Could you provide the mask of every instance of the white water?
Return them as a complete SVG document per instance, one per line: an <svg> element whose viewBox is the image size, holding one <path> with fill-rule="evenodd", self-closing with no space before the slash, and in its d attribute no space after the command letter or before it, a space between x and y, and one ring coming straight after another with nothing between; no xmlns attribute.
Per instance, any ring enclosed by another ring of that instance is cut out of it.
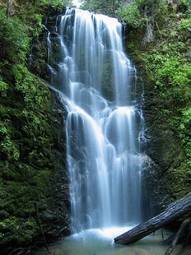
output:
<svg viewBox="0 0 191 255"><path fill-rule="evenodd" d="M114 229L138 223L141 219L141 170L144 157L140 152L140 136L143 131L143 119L141 113L138 109L133 95L136 78L136 70L124 52L122 42L122 27L117 19L76 9L67 9L66 14L57 19L57 37L48 35L49 59L49 67L51 72L52 84L64 94L61 98L63 104L67 104L68 114L66 122L68 168L70 180L71 218L71 226L74 233L90 229Z"/></svg>

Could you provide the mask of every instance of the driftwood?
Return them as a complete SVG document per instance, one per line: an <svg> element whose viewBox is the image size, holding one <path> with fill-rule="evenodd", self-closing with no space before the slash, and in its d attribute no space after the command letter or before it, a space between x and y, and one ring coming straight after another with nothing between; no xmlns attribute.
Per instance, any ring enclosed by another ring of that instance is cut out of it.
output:
<svg viewBox="0 0 191 255"><path fill-rule="evenodd" d="M159 229L166 226L174 221L181 219L183 221L187 218L191 216L191 193L188 194L188 195L181 199L175 202L168 206L168 208L163 212L147 221L146 222L139 225L127 232L119 236L114 239L115 243L120 244L129 244L137 241L141 239Z"/></svg>

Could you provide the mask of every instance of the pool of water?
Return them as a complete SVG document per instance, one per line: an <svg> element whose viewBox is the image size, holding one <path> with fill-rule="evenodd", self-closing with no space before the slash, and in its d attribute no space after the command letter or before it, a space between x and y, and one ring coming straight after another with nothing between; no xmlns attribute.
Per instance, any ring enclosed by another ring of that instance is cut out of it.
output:
<svg viewBox="0 0 191 255"><path fill-rule="evenodd" d="M117 236L127 230L127 228L109 228L107 229L92 229L78 233L66 238L63 240L58 242L53 245L49 246L49 250L52 255L164 255L168 247L167 245L164 245L163 240L165 238L170 234L159 231L156 233L147 237L140 241L128 246L116 245L113 242L113 237ZM191 249L188 248L183 251L179 246L176 251L172 255L191 255ZM34 253L34 255L43 255L48 254L47 249L42 249Z"/></svg>

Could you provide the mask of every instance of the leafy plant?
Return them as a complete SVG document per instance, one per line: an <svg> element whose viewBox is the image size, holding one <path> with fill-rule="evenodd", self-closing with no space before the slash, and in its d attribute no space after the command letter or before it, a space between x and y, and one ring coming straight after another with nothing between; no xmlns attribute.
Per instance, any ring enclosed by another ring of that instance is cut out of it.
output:
<svg viewBox="0 0 191 255"><path fill-rule="evenodd" d="M189 30L187 29L191 28L191 18L186 18L188 19L183 19L181 20L179 25L178 28L180 30Z"/></svg>
<svg viewBox="0 0 191 255"><path fill-rule="evenodd" d="M135 28L142 27L144 26L145 20L143 16L141 14L139 8L139 6L136 1L133 1L132 3L124 5L123 3L119 9L118 9L117 13L122 19L123 20L133 27Z"/></svg>
<svg viewBox="0 0 191 255"><path fill-rule="evenodd" d="M0 123L0 152L5 154L9 160L18 160L20 155L19 150L16 145L11 138L11 130L7 126L2 123Z"/></svg>
<svg viewBox="0 0 191 255"><path fill-rule="evenodd" d="M3 54L4 58L5 58L12 63L18 63L25 62L27 53L29 48L30 39L27 34L27 27L23 24L21 23L17 17L10 18L8 19L6 18L6 14L4 10L0 10L0 24L1 22L0 31L0 40L1 48L3 48Z"/></svg>
<svg viewBox="0 0 191 255"><path fill-rule="evenodd" d="M0 81L0 93L6 91L8 88L8 84L2 81Z"/></svg>

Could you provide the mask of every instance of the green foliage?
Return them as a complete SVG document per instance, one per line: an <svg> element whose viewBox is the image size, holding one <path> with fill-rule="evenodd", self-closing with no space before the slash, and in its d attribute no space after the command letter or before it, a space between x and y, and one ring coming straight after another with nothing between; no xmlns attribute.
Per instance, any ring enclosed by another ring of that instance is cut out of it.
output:
<svg viewBox="0 0 191 255"><path fill-rule="evenodd" d="M57 7L61 7L66 6L71 4L73 2L70 0L40 0L40 5L49 5L53 7L53 8Z"/></svg>
<svg viewBox="0 0 191 255"><path fill-rule="evenodd" d="M26 243L32 241L32 239L39 229L39 228L35 220L31 218L29 219L24 221L20 221L19 219L15 217L10 217L12 218L6 219L0 222L0 231L1 235L0 237L0 241L5 240L14 241L22 243Z"/></svg>
<svg viewBox="0 0 191 255"><path fill-rule="evenodd" d="M27 34L27 28L24 24L20 23L19 19L17 17L9 18L7 20L5 11L3 9L1 10L0 11L0 25L1 23L0 30L0 45L2 50L3 48L3 58L7 60L12 63L20 63L25 62L27 52L28 52L30 40Z"/></svg>
<svg viewBox="0 0 191 255"><path fill-rule="evenodd" d="M30 107L35 108L40 110L41 108L45 107L48 100L48 94L44 84L35 75L31 74L25 66L21 65L15 65L13 69L14 77L15 75L16 85L16 89L21 92L24 97L24 101L25 101L27 107Z"/></svg>
<svg viewBox="0 0 191 255"><path fill-rule="evenodd" d="M117 11L117 15L131 26L134 28L143 28L149 20L155 20L155 19L159 21L163 19L163 18L167 13L167 2L164 0L160 1L144 0L135 0L130 3L123 3L122 1L121 5Z"/></svg>
<svg viewBox="0 0 191 255"><path fill-rule="evenodd" d="M119 6L119 5L121 1L119 0L110 0L106 1L98 0L85 0L83 3L82 8L84 9L93 10L99 12L110 14L116 13L115 12Z"/></svg>
<svg viewBox="0 0 191 255"><path fill-rule="evenodd" d="M2 81L0 81L0 93L6 91L8 88L8 84Z"/></svg>
<svg viewBox="0 0 191 255"><path fill-rule="evenodd" d="M187 164L191 169L191 142L190 138L191 122L191 106L186 108L182 111L182 113L180 121L179 129L180 131L180 135L184 145L186 157L187 159Z"/></svg>
<svg viewBox="0 0 191 255"><path fill-rule="evenodd" d="M141 27L143 26L145 21L140 12L139 7L136 1L135 1L130 4L122 5L117 11L117 15L121 17L122 19L123 20L133 27L136 28Z"/></svg>
<svg viewBox="0 0 191 255"><path fill-rule="evenodd" d="M191 6L191 1L189 0L182 0L180 1L182 5L187 6L185 7L190 8Z"/></svg>
<svg viewBox="0 0 191 255"><path fill-rule="evenodd" d="M30 1L19 0L15 6L15 16L7 18L5 9L1 8L0 13L0 109L0 196L0 242L5 243L8 248L11 245L20 246L18 245L29 243L36 237L42 234L37 223L36 206L40 213L47 209L51 200L50 184L52 176L54 173L54 161L52 153L52 148L54 144L54 135L52 131L53 119L51 94L45 83L40 79L29 71L27 64L27 59L30 53L30 45L34 37L38 37L43 28L42 21L46 16L48 8L63 7L63 1Z"/></svg>
<svg viewBox="0 0 191 255"><path fill-rule="evenodd" d="M172 197L179 197L183 196L190 191L191 177L191 132L190 134L191 126L191 68L189 52L188 52L190 43L189 39L190 27L190 8L189 1L184 1L173 8L166 5L167 1L158 1L143 0L139 2L138 9L143 16L144 6L147 6L147 20L153 18L155 22L154 27L155 41L146 45L141 44L144 33L140 33L140 26L135 26L132 22L132 31L129 32L128 41L128 46L136 57L141 66L145 71L146 76L150 80L148 89L152 92L151 109L156 113L155 120L159 128L164 126L166 130L171 130L173 136L178 142L178 151L176 157L168 170L164 176L167 182L167 189L170 193ZM150 9L148 5L149 1L151 2ZM158 3L160 5L158 9L156 7ZM167 161L169 156L167 152Z"/></svg>
<svg viewBox="0 0 191 255"><path fill-rule="evenodd" d="M5 123L0 122L0 154L5 154L8 160L18 160L20 155L19 150L15 144L13 140L12 142L11 135L11 129L4 124Z"/></svg>
<svg viewBox="0 0 191 255"><path fill-rule="evenodd" d="M187 30L190 28L191 28L191 16L190 18L184 19L181 20L179 25L178 28L180 30L184 29Z"/></svg>
<svg viewBox="0 0 191 255"><path fill-rule="evenodd" d="M29 29L31 30L32 33L33 37L33 38L38 37L38 36L42 31L44 27L43 22L43 15L39 14L34 14L33 17L35 25L35 29L34 27Z"/></svg>
<svg viewBox="0 0 191 255"><path fill-rule="evenodd" d="M191 124L191 107L189 108L188 108L184 110L183 111L182 116L183 114L183 119L182 119L184 124Z"/></svg>
<svg viewBox="0 0 191 255"><path fill-rule="evenodd" d="M181 57L172 55L173 56L168 55L158 52L153 51L151 55L145 55L145 59L147 63L147 68L154 73L156 80L156 85L162 87L170 87L168 86L177 87L181 87L183 88L189 84L191 77L191 65L186 63Z"/></svg>

